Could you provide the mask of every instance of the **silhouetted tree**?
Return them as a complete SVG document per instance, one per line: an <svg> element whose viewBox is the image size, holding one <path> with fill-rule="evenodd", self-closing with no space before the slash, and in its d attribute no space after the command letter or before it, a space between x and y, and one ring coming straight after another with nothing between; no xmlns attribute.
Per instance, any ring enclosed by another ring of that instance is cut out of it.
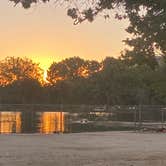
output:
<svg viewBox="0 0 166 166"><path fill-rule="evenodd" d="M40 81L38 82L42 82L43 78L43 71L39 66L39 65L33 62L32 61L32 60L26 58L12 57L8 57L3 60L0 61L0 85L3 86L13 83L14 81L28 79L34 79Z"/></svg>
<svg viewBox="0 0 166 166"><path fill-rule="evenodd" d="M100 70L100 64L96 61L86 61L78 57L71 57L73 58L68 58L57 63L55 62L51 65L48 71L48 78L47 78L50 83L54 84L58 81L67 80L72 80L77 79L83 77L87 77Z"/></svg>
<svg viewBox="0 0 166 166"><path fill-rule="evenodd" d="M60 62L52 64L48 72L50 83L48 82L45 86L39 81L42 74L40 75L40 68L34 69L33 66L37 67L31 60L25 61L11 57L13 58L8 58L0 62L3 66L0 66L1 71L1 80L8 80L1 82L0 88L0 103L16 103L20 104L33 103L41 103L64 104L104 104L111 105L150 104L166 104L166 90L165 86L166 82L165 76L166 68L166 64L164 58L162 61L154 71L148 64L139 64L131 65L121 58L117 59L109 57L106 58L101 62L85 60L77 57L65 59ZM33 74L38 70L39 74ZM57 78L62 77L62 80Z"/></svg>
<svg viewBox="0 0 166 166"><path fill-rule="evenodd" d="M40 83L36 80L29 79L25 79L23 80L19 80L15 81L11 84L4 86L6 87L1 87L1 95L0 93L1 99L1 103L5 103L22 104L30 104L43 103L44 97L43 88L42 88Z"/></svg>

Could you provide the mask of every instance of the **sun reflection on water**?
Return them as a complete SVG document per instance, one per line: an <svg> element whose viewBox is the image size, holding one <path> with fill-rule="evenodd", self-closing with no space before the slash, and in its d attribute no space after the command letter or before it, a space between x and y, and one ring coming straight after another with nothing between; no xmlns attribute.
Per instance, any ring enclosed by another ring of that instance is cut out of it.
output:
<svg viewBox="0 0 166 166"><path fill-rule="evenodd" d="M53 133L65 132L65 114L62 112L36 112L35 114L30 112L28 113L29 115L27 116L27 111L26 114L24 112L0 112L0 133L24 133L25 131L29 131L29 127L32 132L48 134ZM31 120L25 120L25 114L27 119L28 118Z"/></svg>

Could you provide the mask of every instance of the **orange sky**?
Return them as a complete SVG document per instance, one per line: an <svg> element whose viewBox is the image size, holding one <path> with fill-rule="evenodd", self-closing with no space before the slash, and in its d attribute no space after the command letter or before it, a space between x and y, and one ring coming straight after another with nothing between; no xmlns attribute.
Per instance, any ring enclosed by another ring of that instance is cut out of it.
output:
<svg viewBox="0 0 166 166"><path fill-rule="evenodd" d="M126 38L128 34L124 31L128 24L127 20L123 21L118 21L113 19L109 20L105 20L100 16L92 23L85 22L79 25L75 26L73 24L73 20L66 15L66 10L61 7L55 7L52 2L45 5L39 4L28 10L24 10L19 6L13 8L13 3L8 2L8 0L1 0L0 3L0 60L7 56L13 56L28 57L39 63L43 69L47 69L52 61L59 61L65 58L73 56L79 56L86 59L94 59L101 60L108 56L116 56L120 55L120 52L124 47L122 40Z"/></svg>

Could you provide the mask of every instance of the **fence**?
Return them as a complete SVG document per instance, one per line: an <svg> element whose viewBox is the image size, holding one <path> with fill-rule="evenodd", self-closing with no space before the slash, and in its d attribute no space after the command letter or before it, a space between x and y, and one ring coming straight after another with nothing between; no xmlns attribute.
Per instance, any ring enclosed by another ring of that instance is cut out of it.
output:
<svg viewBox="0 0 166 166"><path fill-rule="evenodd" d="M72 126L78 126L81 128L80 129L89 125L96 130L100 129L101 130L135 130L142 129L147 130L145 129L155 130L165 128L166 124L166 106L162 105L134 105L126 106L128 105L122 106L118 105L114 106L106 106L84 105L50 105L32 104L34 105L28 104L21 104L23 105L16 104L12 104L14 105L8 104L10 105L1 105L0 108L1 111L12 111L35 112L46 112L44 111L53 112L68 112L68 114L65 114L66 118L67 119L65 123L70 126L72 123ZM82 124L80 125L79 123L83 123L83 126ZM88 123L89 121L93 123Z"/></svg>
<svg viewBox="0 0 166 166"><path fill-rule="evenodd" d="M119 122L119 124L128 126L129 127L133 126L136 129L155 129L164 128L166 124L166 106L160 105L138 105L134 106L112 106L109 108L109 112L111 112L111 116L109 120L110 120L113 122Z"/></svg>

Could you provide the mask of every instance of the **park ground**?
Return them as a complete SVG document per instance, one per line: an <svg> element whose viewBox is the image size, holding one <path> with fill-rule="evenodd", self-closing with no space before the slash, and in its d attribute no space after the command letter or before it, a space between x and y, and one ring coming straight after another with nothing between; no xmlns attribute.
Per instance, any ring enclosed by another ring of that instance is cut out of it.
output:
<svg viewBox="0 0 166 166"><path fill-rule="evenodd" d="M4 135L0 135L0 166L166 166L166 134L162 133L146 133L124 132L96 132L94 133L88 133L66 134L56 134L50 135L32 134L28 135L20 134Z"/></svg>

